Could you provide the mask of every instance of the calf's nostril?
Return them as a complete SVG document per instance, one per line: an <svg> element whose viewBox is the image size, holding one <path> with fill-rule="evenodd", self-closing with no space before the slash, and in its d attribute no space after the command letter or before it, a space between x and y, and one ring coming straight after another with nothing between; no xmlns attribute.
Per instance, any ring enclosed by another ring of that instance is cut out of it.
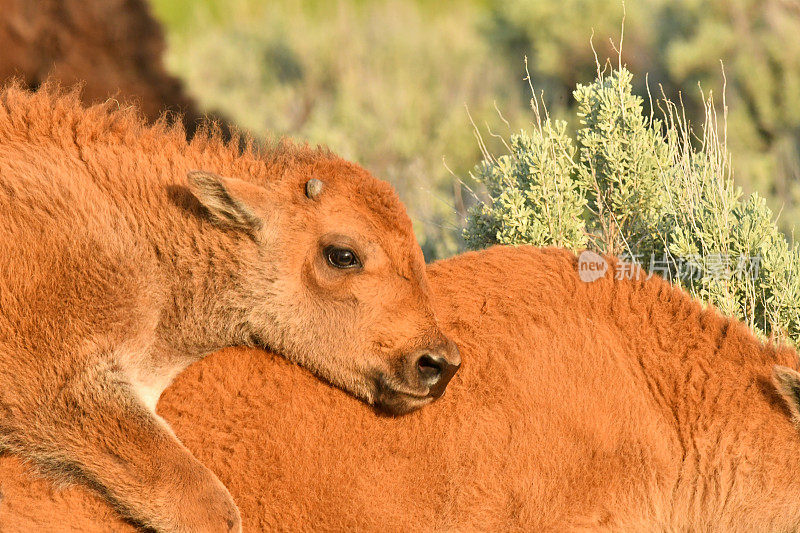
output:
<svg viewBox="0 0 800 533"><path fill-rule="evenodd" d="M446 364L445 360L441 357L428 354L424 354L417 360L417 368L422 379L431 385L437 383L441 377L444 368Z"/></svg>

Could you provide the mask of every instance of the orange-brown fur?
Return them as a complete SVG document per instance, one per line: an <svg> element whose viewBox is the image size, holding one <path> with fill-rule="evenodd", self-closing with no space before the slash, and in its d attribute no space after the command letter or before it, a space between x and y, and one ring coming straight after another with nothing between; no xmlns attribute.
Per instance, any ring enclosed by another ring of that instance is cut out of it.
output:
<svg viewBox="0 0 800 533"><path fill-rule="evenodd" d="M223 484L191 455L153 410L161 393L186 365L229 345L269 347L362 399L395 412L411 411L435 399L434 386L415 373L419 354L441 355L457 366L459 354L441 332L433 314L422 255L405 211L389 185L325 151L284 145L258 153L201 133L188 145L181 127L147 126L131 111L109 111L107 104L84 110L75 94L59 96L46 87L33 94L14 86L0 92L0 446L57 479L76 480L91 486L133 520L162 531L198 531L239 528L239 514ZM331 243L343 243L361 258L362 267L342 271L327 261L324 249ZM325 187L316 198L303 192L310 177L323 181Z"/></svg>
<svg viewBox="0 0 800 533"><path fill-rule="evenodd" d="M368 408L277 357L246 350L220 353L193 366L166 392L158 408L191 450L220 474L240 504L246 530L483 531L788 531L800 528L800 434L770 381L773 364L797 367L797 353L761 344L744 326L700 305L680 290L659 279L613 281L611 274L590 284L579 280L576 257L564 250L523 248L496 248L443 261L428 268L441 326L461 347L464 364L441 401L400 419L377 417ZM79 489L57 492L23 475L17 461L2 461L4 501L0 502L0 524L8 531L54 531L68 524L85 532L123 526L107 521L109 511Z"/></svg>
<svg viewBox="0 0 800 533"><path fill-rule="evenodd" d="M83 84L82 98L85 103L99 103L114 97L122 104L135 103L149 121L156 121L166 109L180 115L190 137L202 119L195 103L185 92L180 81L166 72L163 66L164 37L145 0L0 0L0 82L17 76L29 87L36 88L47 80L59 82L66 86Z"/></svg>

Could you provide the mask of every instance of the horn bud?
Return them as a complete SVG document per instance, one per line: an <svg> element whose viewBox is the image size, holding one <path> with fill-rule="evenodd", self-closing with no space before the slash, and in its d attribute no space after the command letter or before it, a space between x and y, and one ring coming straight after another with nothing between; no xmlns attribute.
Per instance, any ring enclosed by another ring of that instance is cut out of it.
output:
<svg viewBox="0 0 800 533"><path fill-rule="evenodd" d="M324 182L316 178L312 178L306 183L305 188L305 193L308 198L313 200L317 199L322 192L324 188Z"/></svg>

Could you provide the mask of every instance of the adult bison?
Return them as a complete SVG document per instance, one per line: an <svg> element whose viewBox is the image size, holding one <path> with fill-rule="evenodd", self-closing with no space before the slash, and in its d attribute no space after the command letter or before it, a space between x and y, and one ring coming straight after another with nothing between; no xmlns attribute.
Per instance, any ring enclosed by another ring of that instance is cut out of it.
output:
<svg viewBox="0 0 800 533"><path fill-rule="evenodd" d="M19 77L29 88L36 88L47 80L57 81L66 86L83 84L81 95L85 103L97 103L112 98L137 104L149 121L155 121L166 110L178 113L184 124L187 135L191 136L201 121L201 114L193 100L186 94L180 81L163 68L164 37L145 0L0 0L0 83L12 77Z"/></svg>
<svg viewBox="0 0 800 533"><path fill-rule="evenodd" d="M797 411L799 383L796 371L778 368L778 382L786 403L771 382L775 365L797 366L797 353L761 344L745 327L700 304L662 280L614 280L610 274L590 284L580 280L574 255L556 249L496 248L435 263L427 270L441 326L460 346L464 363L442 400L403 418L386 418L281 359L252 349L223 352L192 366L165 394L158 408L187 446L220 474L239 503L247 530L484 531L565 531L588 530L668 531L790 531L800 527L800 435L789 415ZM29 479L14 459L0 463L3 500L0 504L0 525L8 531L57 530L103 531L125 527L108 508L80 487L55 492L47 482Z"/></svg>
<svg viewBox="0 0 800 533"><path fill-rule="evenodd" d="M46 87L33 94L12 86L0 94L0 449L11 451L53 477L85 481L138 523L165 531L239 530L239 512L219 480L193 457L155 413L156 401L175 376L192 362L229 345L270 347L329 382L393 414L414 410L439 397L461 361L455 346L441 333L431 306L423 258L404 208L389 185L326 151L284 145L259 154L202 134L187 145L181 128L146 127L133 111L109 111L107 105L84 110L75 94L55 97Z"/></svg>

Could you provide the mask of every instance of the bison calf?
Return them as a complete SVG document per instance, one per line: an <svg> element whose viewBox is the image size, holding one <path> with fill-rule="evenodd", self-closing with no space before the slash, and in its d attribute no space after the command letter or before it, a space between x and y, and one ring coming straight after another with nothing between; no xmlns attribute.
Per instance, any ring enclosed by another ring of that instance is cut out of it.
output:
<svg viewBox="0 0 800 533"><path fill-rule="evenodd" d="M220 348L239 345L271 348L362 399L396 414L413 410L439 397L461 361L455 346L441 332L432 311L423 258L406 213L391 188L362 169L324 151L284 145L257 155L203 134L188 146L181 128L146 127L131 111L110 112L107 105L83 109L76 95L54 96L46 87L33 95L13 86L0 94L0 449L11 451L56 478L81 479L136 522L163 531L239 530L239 513L224 485L184 447L154 410L160 394L187 365Z"/></svg>

